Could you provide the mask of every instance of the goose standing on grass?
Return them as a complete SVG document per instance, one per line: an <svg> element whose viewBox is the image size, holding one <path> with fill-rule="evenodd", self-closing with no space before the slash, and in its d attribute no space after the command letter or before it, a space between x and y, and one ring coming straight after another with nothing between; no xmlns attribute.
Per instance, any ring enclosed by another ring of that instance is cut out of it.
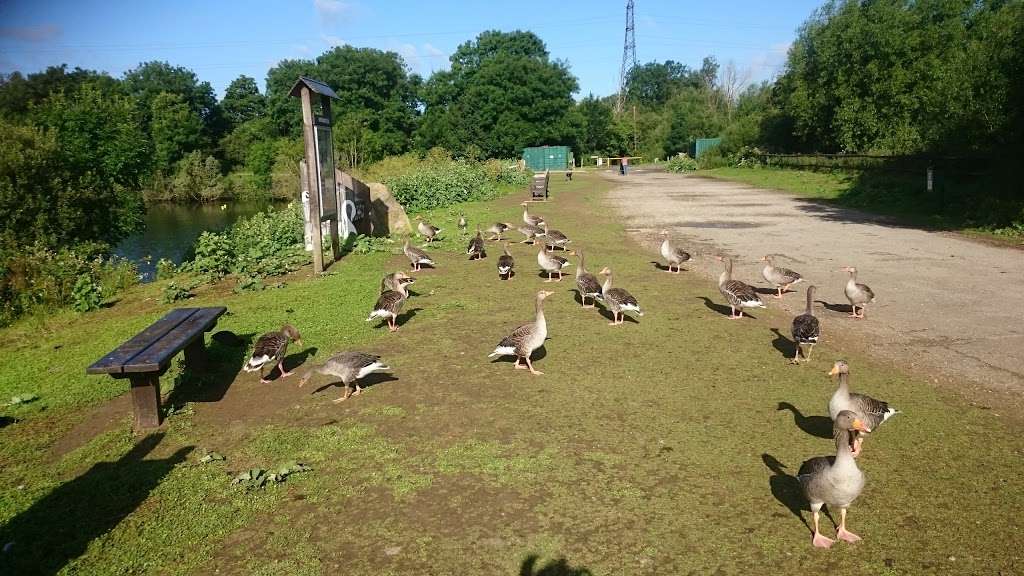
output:
<svg viewBox="0 0 1024 576"><path fill-rule="evenodd" d="M571 242L566 235L559 231L554 229L549 229L548 225L545 222L542 226L544 233L545 241L547 245L553 248L558 247L556 248L566 249L566 245Z"/></svg>
<svg viewBox="0 0 1024 576"><path fill-rule="evenodd" d="M671 272L674 265L676 269L675 273L681 273L680 263L691 260L691 255L687 252L677 247L672 243L667 230L661 230L660 235L664 237L660 250L662 257L668 261L667 272Z"/></svg>
<svg viewBox="0 0 1024 576"><path fill-rule="evenodd" d="M845 287L845 294L851 305L851 312L850 317L860 319L865 318L865 313L866 304L875 302L875 295L871 288L865 284L857 283L857 269L854 267L844 267L839 270L850 273L850 277ZM858 306L861 308L859 315L857 310Z"/></svg>
<svg viewBox="0 0 1024 576"><path fill-rule="evenodd" d="M407 258L409 259L414 271L420 271L422 265L427 265L434 266L434 262L425 251L411 245L407 238L403 247L403 251Z"/></svg>
<svg viewBox="0 0 1024 576"><path fill-rule="evenodd" d="M808 348L804 358L808 361L810 361L814 345L817 343L820 336L820 321L814 316L813 309L813 294L816 289L815 285L807 286L806 295L806 307L804 313L794 318L791 331L795 344L796 351L792 363L799 364L799 360L801 353L801 346L805 344Z"/></svg>
<svg viewBox="0 0 1024 576"><path fill-rule="evenodd" d="M524 208L523 216L522 219L525 224L536 227L541 227L545 222L544 218L538 215L531 215L528 210L528 202L522 202L521 204Z"/></svg>
<svg viewBox="0 0 1024 576"><path fill-rule="evenodd" d="M465 235L467 230L466 230L468 225L467 221L464 215L460 215L458 222L458 227L461 234Z"/></svg>
<svg viewBox="0 0 1024 576"><path fill-rule="evenodd" d="M602 287L597 278L592 274L586 271L584 263L584 255L581 249L578 253L579 257L579 261L576 272L576 280L577 286L581 299L581 304L583 308L592 308L596 306L596 299L602 298ZM593 302L588 306L586 298L590 298Z"/></svg>
<svg viewBox="0 0 1024 576"><path fill-rule="evenodd" d="M374 372L386 371L392 369L380 361L380 356L361 352L343 352L330 358L322 365L314 367L307 371L299 383L299 387L304 386L314 373L329 375L340 379L345 386L345 395L332 401L338 404L351 396L360 394L362 390L357 381Z"/></svg>
<svg viewBox="0 0 1024 576"><path fill-rule="evenodd" d="M537 258L538 264L543 271L547 272L548 278L545 282L553 282L552 274L557 272L559 283L562 279L562 269L572 264L566 258L552 254L545 244L538 253Z"/></svg>
<svg viewBox="0 0 1024 576"><path fill-rule="evenodd" d="M501 340L493 352L488 357L516 355L515 369L529 369L532 374L540 376L544 373L534 369L531 362L530 357L534 351L543 346L547 336L547 327L543 309L543 302L546 298L555 293L548 291L539 291L536 297L536 314L535 321L518 327L508 336ZM525 358L526 366L520 364Z"/></svg>
<svg viewBox="0 0 1024 576"><path fill-rule="evenodd" d="M423 220L422 216L417 216L416 219L418 221L417 228L418 232L424 237L428 243L432 242L437 234L442 230L434 226Z"/></svg>
<svg viewBox="0 0 1024 576"><path fill-rule="evenodd" d="M633 311L639 316L644 316L636 299L625 289L612 287L612 271L607 266L599 272L606 277L602 289L602 294L601 299L613 313L613 321L608 325L616 325L624 323L624 311Z"/></svg>
<svg viewBox="0 0 1024 576"><path fill-rule="evenodd" d="M492 235L487 240L496 241L502 241L503 239L501 236L505 231L511 228L511 225L507 223L497 222L488 228L487 232Z"/></svg>
<svg viewBox="0 0 1024 576"><path fill-rule="evenodd" d="M479 226L477 226L477 231L475 236L469 241L466 252L469 257L469 260L479 259L485 257L485 245L481 235L481 232Z"/></svg>
<svg viewBox="0 0 1024 576"><path fill-rule="evenodd" d="M416 280L411 277L405 277L399 281L397 289L383 292L378 299L366 321L369 322L375 319L387 319L390 332L397 332L399 328L396 323L397 316L400 314L405 302L408 297L407 286Z"/></svg>
<svg viewBox="0 0 1024 576"><path fill-rule="evenodd" d="M497 265L497 269L499 274L499 278L503 280L509 280L513 277L514 259L509 250L508 242L505 242L503 249L503 254L498 258Z"/></svg>
<svg viewBox="0 0 1024 576"><path fill-rule="evenodd" d="M263 369L267 366L271 367L271 375L275 366L280 372L280 377L284 378L291 375L291 372L286 372L283 367L283 360L286 354L289 342L294 341L301 346L301 336L293 326L285 324L279 331L267 333L259 337L254 346L253 353L244 368L246 372L259 372L261 384L270 382L264 378Z"/></svg>
<svg viewBox="0 0 1024 576"><path fill-rule="evenodd" d="M773 256L767 255L761 259L767 263L762 270L762 274L766 281L777 289L778 292L775 298L782 298L783 293L788 291L791 285L802 281L803 279L800 274L790 269L782 267L775 267L773 264Z"/></svg>
<svg viewBox="0 0 1024 576"><path fill-rule="evenodd" d="M865 477L856 465L853 449L853 435L871 432L870 428L851 411L843 411L836 416L834 429L836 448L835 457L821 456L806 460L799 469L797 478L808 501L813 515L814 532L812 543L815 547L828 548L835 544L833 540L821 534L819 528L819 520L821 507L827 504L832 514L838 507L840 514L840 521L837 531L837 538L852 543L862 539L846 529L847 509L860 494L865 484Z"/></svg>
<svg viewBox="0 0 1024 576"><path fill-rule="evenodd" d="M719 277L719 290L728 301L731 307L730 319L738 319L743 317L743 308L766 308L765 304L761 300L753 287L743 282L732 279L733 260L728 257L717 256L716 259L725 263L725 269ZM735 314L738 308L739 314Z"/></svg>
<svg viewBox="0 0 1024 576"><path fill-rule="evenodd" d="M845 361L841 360L836 362L828 374L832 376L838 376L838 387L829 402L829 413L834 421L842 411L851 411L872 430L876 428L899 411L889 406L887 402L881 401L860 393L851 393L848 386L849 372L849 366ZM854 457L859 455L863 438L858 436L853 446Z"/></svg>
<svg viewBox="0 0 1024 576"><path fill-rule="evenodd" d="M520 242L533 244L538 237L544 236L544 230L540 227L528 224L523 224L516 229L526 237Z"/></svg>

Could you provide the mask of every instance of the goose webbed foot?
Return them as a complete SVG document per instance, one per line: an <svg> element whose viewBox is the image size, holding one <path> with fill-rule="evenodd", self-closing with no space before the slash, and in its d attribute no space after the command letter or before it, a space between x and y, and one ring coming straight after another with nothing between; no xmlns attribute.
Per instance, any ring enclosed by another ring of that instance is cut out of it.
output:
<svg viewBox="0 0 1024 576"><path fill-rule="evenodd" d="M543 372L537 370L533 367L529 357L526 357L526 360L527 366L531 374L536 375L543 375Z"/></svg>
<svg viewBox="0 0 1024 576"><path fill-rule="evenodd" d="M847 510L844 507L841 511L841 520L837 532L837 538L850 543L856 542L861 540L861 537L848 531L845 526L845 523Z"/></svg>
<svg viewBox="0 0 1024 576"><path fill-rule="evenodd" d="M286 372L283 367L283 362L279 363L277 367L280 372L280 376L281 378L285 378L292 375L294 373L292 372Z"/></svg>
<svg viewBox="0 0 1024 576"><path fill-rule="evenodd" d="M815 533L813 537L812 542L813 546L817 548L823 548L828 549L833 545L835 541L819 533Z"/></svg>

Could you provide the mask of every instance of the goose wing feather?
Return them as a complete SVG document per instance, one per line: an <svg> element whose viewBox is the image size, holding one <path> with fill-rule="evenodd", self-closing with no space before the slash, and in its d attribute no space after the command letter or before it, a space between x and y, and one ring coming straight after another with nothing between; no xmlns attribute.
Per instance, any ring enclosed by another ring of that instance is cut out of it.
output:
<svg viewBox="0 0 1024 576"><path fill-rule="evenodd" d="M794 318L792 326L792 334L795 341L801 343L816 343L820 335L820 322L815 316L807 314L803 314Z"/></svg>
<svg viewBox="0 0 1024 576"><path fill-rule="evenodd" d="M521 353L530 337L536 328L535 323L528 323L518 327L510 334L500 341L497 347L510 347L515 349L517 353Z"/></svg>
<svg viewBox="0 0 1024 576"><path fill-rule="evenodd" d="M624 289L620 288L612 288L603 294L606 301L611 301L620 306L630 306L630 305L638 307L638 302L634 296Z"/></svg>
<svg viewBox="0 0 1024 576"><path fill-rule="evenodd" d="M860 393L850 393L850 403L856 413L864 418L866 424L873 429L883 422L890 413L891 409L888 403Z"/></svg>
<svg viewBox="0 0 1024 576"><path fill-rule="evenodd" d="M255 342L253 353L250 360L250 364L255 365L262 365L275 362L281 358L286 351L289 339L286 335L281 332L271 332L263 335Z"/></svg>
<svg viewBox="0 0 1024 576"><path fill-rule="evenodd" d="M754 288L746 283L736 280L732 280L722 285L721 290L735 305L742 302L755 302L762 303Z"/></svg>
<svg viewBox="0 0 1024 576"><path fill-rule="evenodd" d="M430 260L428 254L424 251L418 248L410 246L405 249L406 256L412 261L415 262L419 262L425 260Z"/></svg>
<svg viewBox="0 0 1024 576"><path fill-rule="evenodd" d="M375 311L379 310L388 312L392 314L396 314L398 313L405 298L403 294L396 291L390 290L381 294L374 307Z"/></svg>
<svg viewBox="0 0 1024 576"><path fill-rule="evenodd" d="M577 279L577 285L581 293L587 295L602 295L602 286L595 276L589 273L581 273Z"/></svg>

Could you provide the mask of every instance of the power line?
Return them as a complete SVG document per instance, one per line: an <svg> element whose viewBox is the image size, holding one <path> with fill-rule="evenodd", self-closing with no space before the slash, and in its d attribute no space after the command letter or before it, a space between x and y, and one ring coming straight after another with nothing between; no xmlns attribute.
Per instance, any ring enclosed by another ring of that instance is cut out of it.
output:
<svg viewBox="0 0 1024 576"><path fill-rule="evenodd" d="M622 61L620 69L619 86L619 91L616 108L616 113L621 113L623 106L625 97L627 77L633 68L637 66L635 35L634 12L634 0L627 0L626 11L625 37Z"/></svg>

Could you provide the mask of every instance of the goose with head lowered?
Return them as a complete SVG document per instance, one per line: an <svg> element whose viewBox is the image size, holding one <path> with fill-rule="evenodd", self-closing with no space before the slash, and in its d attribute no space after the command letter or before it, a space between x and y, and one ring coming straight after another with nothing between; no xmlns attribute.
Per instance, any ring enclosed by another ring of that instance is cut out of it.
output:
<svg viewBox="0 0 1024 576"><path fill-rule="evenodd" d="M596 277L585 269L584 257L583 250L576 251L580 259L576 271L576 282L581 301L582 308L592 308L596 306L596 300L602 298L603 293L601 284ZM592 302L588 306L587 302L588 297Z"/></svg>
<svg viewBox="0 0 1024 576"><path fill-rule="evenodd" d="M428 243L432 242L437 235L442 230L423 220L422 216L418 215L416 218L417 222L417 229L420 234L425 237Z"/></svg>
<svg viewBox="0 0 1024 576"><path fill-rule="evenodd" d="M301 346L301 337L299 333L293 326L286 324L278 331L266 333L259 337L255 343L253 352L248 362L243 368L247 372L254 372L259 371L261 383L268 383L263 374L264 367L270 366L272 375L274 366L280 371L280 377L284 378L291 375L291 372L286 372L283 367L283 360L286 354L289 342L294 341Z"/></svg>
<svg viewBox="0 0 1024 576"><path fill-rule="evenodd" d="M610 268L604 267L600 273L606 277L602 287L602 292L601 299L613 314L613 321L608 325L618 325L624 323L624 312L629 311L635 312L637 316L644 316L635 297L624 289L612 287L612 272Z"/></svg>
<svg viewBox="0 0 1024 576"><path fill-rule="evenodd" d="M871 432L870 428L851 411L842 411L836 416L834 428L836 448L836 456L820 456L807 460L801 465L797 476L804 494L810 505L813 517L814 530L812 543L815 547L828 548L835 544L833 540L821 534L819 528L820 509L827 504L832 512L838 507L840 514L840 521L837 531L837 538L852 543L862 539L846 529L847 510L862 491L865 484L865 477L857 466L853 453L854 435Z"/></svg>
<svg viewBox="0 0 1024 576"><path fill-rule="evenodd" d="M510 229L511 225L509 223L497 222L490 226L486 231L492 235L487 240L496 241L502 241L503 239L501 235L506 231Z"/></svg>
<svg viewBox="0 0 1024 576"><path fill-rule="evenodd" d="M363 389L359 386L358 381L371 373L390 370L389 366L380 361L380 356L361 352L343 352L328 359L324 364L310 368L299 382L299 387L304 386L312 376L315 373L333 376L340 379L345 386L345 394L332 402L337 403L347 400L350 396L360 394Z"/></svg>
<svg viewBox="0 0 1024 576"><path fill-rule="evenodd" d="M876 428L899 411L889 406L887 402L881 401L864 394L849 392L849 367L846 361L838 360L828 374L830 376L838 376L838 387L829 402L829 415L835 420L841 411L851 411L859 418L872 430ZM855 456L859 455L863 438L857 436L853 447Z"/></svg>
<svg viewBox="0 0 1024 576"><path fill-rule="evenodd" d="M571 242L566 235L559 231L548 227L547 223L545 223L541 226L544 232L544 241L548 247L566 249L566 245Z"/></svg>
<svg viewBox="0 0 1024 576"><path fill-rule="evenodd" d="M533 322L519 326L508 336L501 340L493 352L488 357L516 355L515 369L529 369L532 374L539 375L544 373L534 369L530 357L532 353L543 345L547 337L547 327L543 309L543 301L554 292L542 291L537 293L535 302L536 316ZM524 367L521 363L522 359L527 363Z"/></svg>
<svg viewBox="0 0 1024 576"><path fill-rule="evenodd" d="M875 302L875 295L873 291L869 286L857 282L857 268L853 267L844 267L839 270L849 273L849 278L844 290L846 296L851 305L851 312L850 317L860 319L865 318L866 304ZM860 307L859 315L857 308Z"/></svg>
<svg viewBox="0 0 1024 576"><path fill-rule="evenodd" d="M716 259L725 263L725 269L720 275L718 284L720 292L731 305L731 313L729 318L735 320L743 317L743 309L748 308L766 308L765 304L761 300L753 286L737 280L732 279L732 272L733 266L732 259L728 257L717 256ZM739 314L735 314L738 308Z"/></svg>
<svg viewBox="0 0 1024 576"><path fill-rule="evenodd" d="M680 263L691 260L691 255L687 252L674 245L670 238L667 230L663 230L659 233L663 238L660 250L661 255L668 262L667 271L671 273L673 266L676 268L675 273L681 273Z"/></svg>
<svg viewBox="0 0 1024 576"><path fill-rule="evenodd" d="M543 271L547 273L548 278L544 282L553 282L552 274L557 273L558 275L557 281L562 281L562 270L572 264L565 258L551 253L545 244L538 253L537 258L538 264Z"/></svg>
<svg viewBox="0 0 1024 576"><path fill-rule="evenodd" d="M538 237L544 237L544 230L538 226L527 224L523 224L517 227L517 230L526 237L520 242L533 244Z"/></svg>
<svg viewBox="0 0 1024 576"><path fill-rule="evenodd" d="M497 265L497 269L499 274L499 278L503 280L509 280L513 277L514 259L509 249L508 242L505 242L503 248L503 254L498 258Z"/></svg>
<svg viewBox="0 0 1024 576"><path fill-rule="evenodd" d="M479 226L477 226L476 235L468 242L466 254L469 256L469 260L480 259L486 256L485 246Z"/></svg>
<svg viewBox="0 0 1024 576"><path fill-rule="evenodd" d="M792 284L803 281L802 275L786 267L774 267L774 257L771 255L766 255L761 259L766 263L762 270L762 275L768 283L774 286L778 292L775 298L782 298L783 293L787 292Z"/></svg>
<svg viewBox="0 0 1024 576"><path fill-rule="evenodd" d="M434 262L425 251L411 245L407 238L403 247L403 251L407 258L409 259L414 271L419 271L423 265L427 265L434 266Z"/></svg>
<svg viewBox="0 0 1024 576"><path fill-rule="evenodd" d="M396 289L383 292L379 297L366 321L368 322L378 319L386 319L391 332L397 332L399 328L396 323L397 316L400 314L405 302L408 297L407 286L416 280L411 277L405 276L399 280Z"/></svg>
<svg viewBox="0 0 1024 576"><path fill-rule="evenodd" d="M801 346L807 346L807 351L805 355L805 360L810 361L813 346L818 343L821 332L820 322L813 312L813 295L816 287L812 285L807 287L806 294L806 308L804 313L794 318L792 325L791 332L796 348L792 364L799 364L799 359L801 355Z"/></svg>

